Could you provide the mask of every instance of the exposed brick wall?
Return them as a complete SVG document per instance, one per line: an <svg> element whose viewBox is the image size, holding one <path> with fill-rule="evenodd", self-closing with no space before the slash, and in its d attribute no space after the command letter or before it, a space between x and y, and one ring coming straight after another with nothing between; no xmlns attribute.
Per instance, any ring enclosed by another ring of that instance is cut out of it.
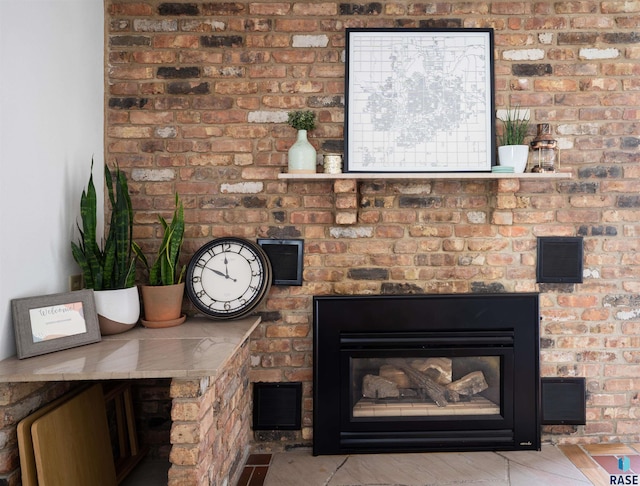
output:
<svg viewBox="0 0 640 486"><path fill-rule="evenodd" d="M198 486L221 485L236 485L249 449L251 418L251 393L249 379L249 346L246 342L236 354L232 357L218 376L196 380L173 380L171 386L171 396L173 400L171 415L172 423L170 435L171 448L170 459L172 465L169 471L169 486L188 485Z"/></svg>
<svg viewBox="0 0 640 486"><path fill-rule="evenodd" d="M17 426L19 422L33 412L63 395L72 388L79 385L76 383L0 383L0 484L10 486L21 485L20 461L17 438Z"/></svg>
<svg viewBox="0 0 640 486"><path fill-rule="evenodd" d="M148 457L168 459L171 448L170 434L171 424L171 414L172 400L170 391L171 379L141 379L132 381L132 388L138 439L140 443L149 448L147 453Z"/></svg>
<svg viewBox="0 0 640 486"><path fill-rule="evenodd" d="M175 190L185 202L188 234L184 254L185 261L201 245L216 236L305 238L305 284L301 287L274 287L261 311L265 320L251 341L253 381L304 381L303 433L265 434L265 446L311 442L311 297L316 294L345 294L426 292L542 291L542 376L586 376L588 381L588 424L584 427L548 429L545 437L564 442L640 441L640 427L636 419L640 385L640 303L639 292L640 174L638 148L640 141L640 3L619 1L539 2L340 3L324 2L176 2L107 0L107 58L106 160L119 163L130 176L136 218L135 237L145 249L158 245L157 210L169 217ZM285 123L287 110L305 108L316 111L320 124L309 136L320 153L342 151L344 106L344 29L348 27L494 27L496 48L496 108L517 105L530 108L534 123L549 122L561 147L561 165L574 175L571 181L518 181L444 180L391 181L353 182L286 182L276 178L286 167L286 152L296 135ZM576 285L536 285L535 280L536 236L585 236L585 283Z"/></svg>

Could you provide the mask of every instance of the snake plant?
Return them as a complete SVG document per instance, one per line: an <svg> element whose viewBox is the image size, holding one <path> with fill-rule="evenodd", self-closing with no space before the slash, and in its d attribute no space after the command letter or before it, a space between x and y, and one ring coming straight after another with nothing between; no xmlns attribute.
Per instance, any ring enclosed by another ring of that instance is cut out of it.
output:
<svg viewBox="0 0 640 486"><path fill-rule="evenodd" d="M112 290L133 287L135 283L135 259L133 235L133 212L125 174L116 166L114 176L105 163L105 178L111 209L111 217L107 236L102 249L97 241L97 197L92 175L93 167L92 159L90 176L87 188L82 192L80 207L82 226L77 225L81 236L77 243L71 242L72 255L81 268L86 288L97 290Z"/></svg>
<svg viewBox="0 0 640 486"><path fill-rule="evenodd" d="M187 266L179 267L179 257L183 241L185 225L184 220L184 212L183 205L176 192L175 199L175 207L172 219L170 224L160 215L157 216L164 230L163 239L157 253L156 259L153 266L149 266L147 259L137 246L135 248L137 255L148 269L149 273L149 285L154 286L170 285L181 283Z"/></svg>
<svg viewBox="0 0 640 486"><path fill-rule="evenodd" d="M521 111L519 105L514 109L508 108L505 115L501 120L503 127L502 135L499 138L499 143L501 146L510 145L523 145L529 126L529 119L527 110Z"/></svg>

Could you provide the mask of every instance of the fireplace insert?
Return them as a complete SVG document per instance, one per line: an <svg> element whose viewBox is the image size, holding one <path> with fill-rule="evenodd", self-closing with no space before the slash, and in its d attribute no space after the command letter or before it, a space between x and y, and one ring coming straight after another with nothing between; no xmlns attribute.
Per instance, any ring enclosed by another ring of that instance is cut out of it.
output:
<svg viewBox="0 0 640 486"><path fill-rule="evenodd" d="M314 298L314 396L313 451L315 455L329 454L398 452L499 450L540 450L539 313L538 295L530 293L499 294L411 295L407 296L318 296Z"/></svg>

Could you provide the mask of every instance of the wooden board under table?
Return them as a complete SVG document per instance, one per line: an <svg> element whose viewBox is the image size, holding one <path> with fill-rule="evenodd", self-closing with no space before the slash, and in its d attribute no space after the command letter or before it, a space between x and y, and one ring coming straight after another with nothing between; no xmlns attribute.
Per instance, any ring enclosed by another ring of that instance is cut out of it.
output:
<svg viewBox="0 0 640 486"><path fill-rule="evenodd" d="M96 384L76 395L33 422L31 429L39 486L115 486L117 481L112 452L103 393L101 384Z"/></svg>
<svg viewBox="0 0 640 486"><path fill-rule="evenodd" d="M33 442L31 432L31 428L34 421L41 417L71 398L76 394L86 388L79 388L57 399L45 406L37 410L20 421L17 426L17 435L21 470L22 486L38 486L37 472Z"/></svg>

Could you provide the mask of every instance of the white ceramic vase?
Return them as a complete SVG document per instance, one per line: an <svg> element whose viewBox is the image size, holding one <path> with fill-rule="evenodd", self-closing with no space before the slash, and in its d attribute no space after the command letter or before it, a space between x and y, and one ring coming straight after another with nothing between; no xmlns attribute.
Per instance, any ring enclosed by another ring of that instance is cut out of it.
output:
<svg viewBox="0 0 640 486"><path fill-rule="evenodd" d="M140 316L140 300L137 287L123 289L94 291L94 296L101 334L106 335L116 334L127 331L136 325Z"/></svg>
<svg viewBox="0 0 640 486"><path fill-rule="evenodd" d="M312 144L307 141L307 130L298 130L296 142L291 146L288 152L288 172L295 174L305 174L316 173L316 151Z"/></svg>
<svg viewBox="0 0 640 486"><path fill-rule="evenodd" d="M524 173L526 170L529 152L529 145L506 145L498 147L498 153L499 165L513 167L515 173Z"/></svg>

